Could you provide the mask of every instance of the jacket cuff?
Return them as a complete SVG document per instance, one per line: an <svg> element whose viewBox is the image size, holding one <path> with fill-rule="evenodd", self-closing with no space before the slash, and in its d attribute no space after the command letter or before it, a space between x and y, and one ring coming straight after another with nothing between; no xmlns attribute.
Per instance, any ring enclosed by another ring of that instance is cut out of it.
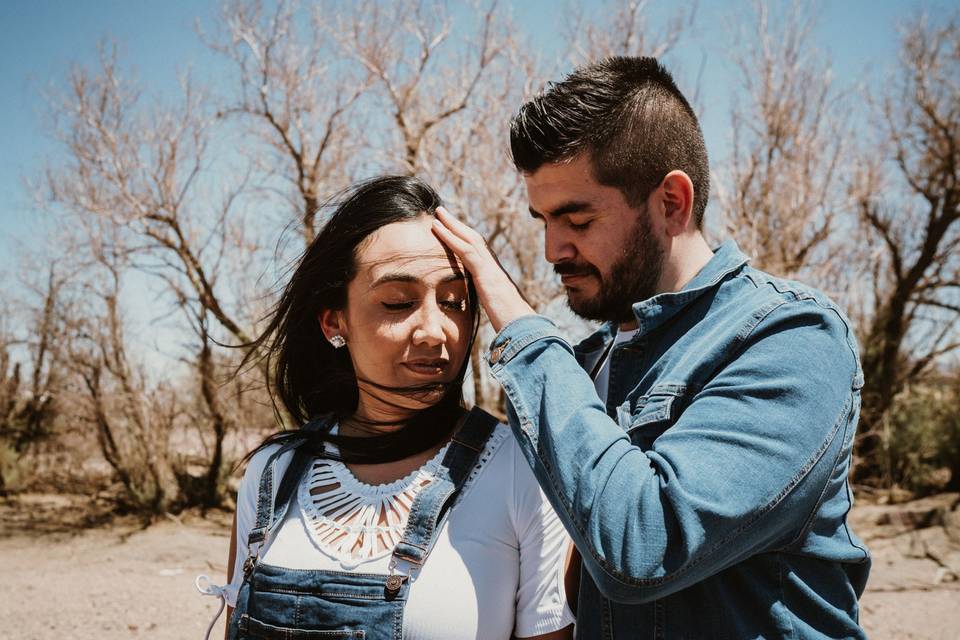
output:
<svg viewBox="0 0 960 640"><path fill-rule="evenodd" d="M527 346L536 341L548 337L556 337L562 339L557 327L549 318L538 314L531 314L516 318L503 327L491 343L487 361L493 372L504 366Z"/></svg>

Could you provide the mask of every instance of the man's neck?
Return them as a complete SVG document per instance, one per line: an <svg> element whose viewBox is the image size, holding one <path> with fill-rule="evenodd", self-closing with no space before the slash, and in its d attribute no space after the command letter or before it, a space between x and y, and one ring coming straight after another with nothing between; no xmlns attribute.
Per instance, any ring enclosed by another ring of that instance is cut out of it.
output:
<svg viewBox="0 0 960 640"><path fill-rule="evenodd" d="M658 294L663 293L681 291L710 261L715 255L700 232L687 236L675 238L663 266L663 270L657 290ZM628 321L620 323L619 327L620 331L630 331L638 328L638 322L634 318Z"/></svg>
<svg viewBox="0 0 960 640"><path fill-rule="evenodd" d="M700 232L687 236L679 237L675 239L667 258L658 288L658 293L673 292L681 290L707 265L715 255Z"/></svg>

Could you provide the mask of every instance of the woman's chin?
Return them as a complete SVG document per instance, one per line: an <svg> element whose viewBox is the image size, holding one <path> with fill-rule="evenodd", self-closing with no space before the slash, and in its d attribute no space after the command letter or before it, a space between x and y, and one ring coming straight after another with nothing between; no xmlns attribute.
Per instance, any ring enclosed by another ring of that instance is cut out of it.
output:
<svg viewBox="0 0 960 640"><path fill-rule="evenodd" d="M405 401L405 407L412 409L424 409L434 405L441 400L447 388L445 384L438 380L437 383L437 388L429 388L413 392L408 394L404 394L402 401Z"/></svg>
<svg viewBox="0 0 960 640"><path fill-rule="evenodd" d="M402 392L392 392L382 388L367 389L368 400L372 406L379 407L379 411L390 413L398 412L403 413L424 410L438 403L442 398L448 387L447 383L439 379L426 381L421 379L415 380L405 379L389 385L382 385L406 390Z"/></svg>

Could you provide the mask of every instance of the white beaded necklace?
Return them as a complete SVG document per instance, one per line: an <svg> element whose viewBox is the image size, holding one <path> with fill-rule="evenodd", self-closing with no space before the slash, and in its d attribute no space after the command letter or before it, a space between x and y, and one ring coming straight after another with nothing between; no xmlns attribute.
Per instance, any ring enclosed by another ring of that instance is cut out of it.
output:
<svg viewBox="0 0 960 640"><path fill-rule="evenodd" d="M352 570L362 563L381 558L391 553L402 537L413 501L421 490L436 478L449 445L445 445L427 462L404 477L386 484L372 485L360 481L341 461L324 458L315 459L298 488L298 500L307 531L314 544L329 556L337 560L345 570ZM465 483L458 500L469 490L480 471L509 434L509 429L502 425L494 431Z"/></svg>
<svg viewBox="0 0 960 640"><path fill-rule="evenodd" d="M345 569L351 569L364 562L382 557L390 553L401 539L413 501L420 490L434 480L448 446L444 446L435 456L406 476L390 483L375 485L363 483L340 461L327 459L315 459L298 491L298 499L310 537L319 548L339 561Z"/></svg>

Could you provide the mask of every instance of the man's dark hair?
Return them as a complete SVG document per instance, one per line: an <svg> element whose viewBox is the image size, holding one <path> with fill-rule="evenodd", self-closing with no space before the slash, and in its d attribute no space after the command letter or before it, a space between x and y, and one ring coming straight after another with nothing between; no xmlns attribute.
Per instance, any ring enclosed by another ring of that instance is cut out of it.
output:
<svg viewBox="0 0 960 640"><path fill-rule="evenodd" d="M656 59L647 57L612 57L577 69L563 81L549 84L545 92L523 105L511 123L511 145L514 164L523 173L534 173L542 164L562 162L588 151L592 160L595 179L602 184L620 189L632 207L638 208L671 170L683 170L690 178L694 187L693 214L697 228L701 227L709 189L709 165L703 136L696 115L668 72Z"/></svg>

